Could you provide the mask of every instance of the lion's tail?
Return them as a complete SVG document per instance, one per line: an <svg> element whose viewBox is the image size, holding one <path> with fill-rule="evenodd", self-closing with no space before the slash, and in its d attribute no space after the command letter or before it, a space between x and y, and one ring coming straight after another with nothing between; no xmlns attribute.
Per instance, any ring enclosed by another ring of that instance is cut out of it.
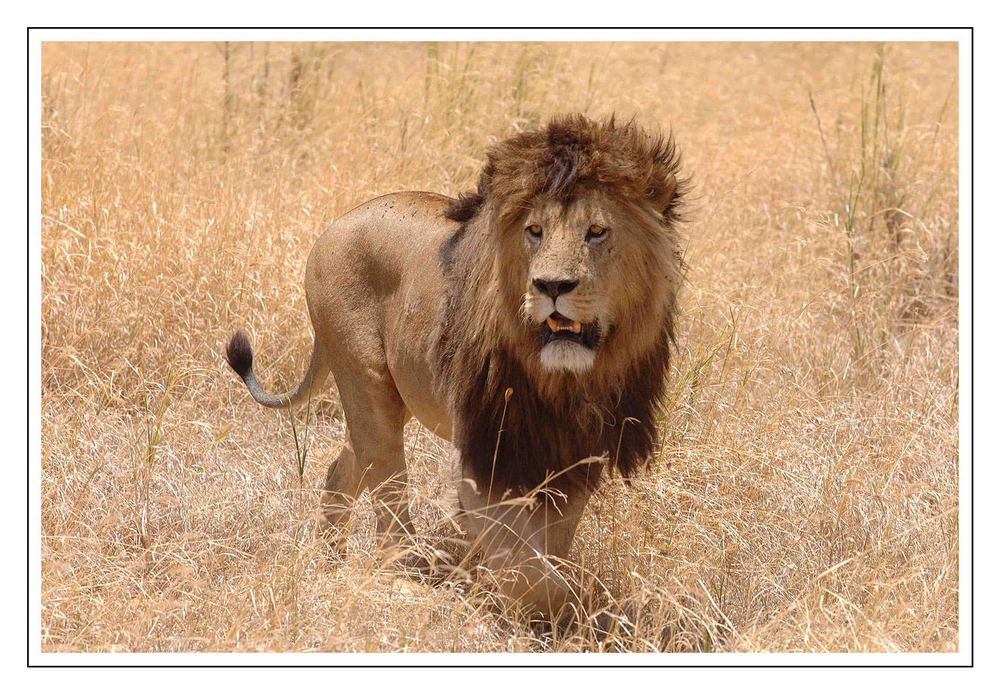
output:
<svg viewBox="0 0 1000 694"><path fill-rule="evenodd" d="M269 394L262 389L253 372L253 351L249 341L243 332L238 331L231 339L227 347L226 356L228 363L244 382L253 398L260 404L272 408L287 408L304 402L315 387L321 386L330 370L321 354L318 344L314 343L313 351L307 373L301 382L293 389L281 394Z"/></svg>

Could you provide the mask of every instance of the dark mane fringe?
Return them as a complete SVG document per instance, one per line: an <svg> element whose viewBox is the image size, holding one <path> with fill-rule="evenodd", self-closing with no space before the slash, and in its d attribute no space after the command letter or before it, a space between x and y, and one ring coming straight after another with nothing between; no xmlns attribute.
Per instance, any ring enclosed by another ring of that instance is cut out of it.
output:
<svg viewBox="0 0 1000 694"><path fill-rule="evenodd" d="M564 403L553 403L541 397L517 359L508 354L496 353L485 362L478 374L470 377L454 407L460 414L461 428L455 432L455 443L465 465L464 474L471 474L480 489L509 490L522 495L539 488L549 479L553 479L550 485L563 490L582 487L594 488L601 480L603 471L600 467L574 464L594 456L604 456L608 473L615 471L629 478L645 465L655 446L657 410L665 385L669 360L668 339L665 334L657 347L648 353L642 363L634 365L617 397L598 401L585 399L582 393ZM508 401L505 397L507 387L513 391ZM579 413L594 413L582 419Z"/></svg>
<svg viewBox="0 0 1000 694"><path fill-rule="evenodd" d="M465 466L463 474L471 475L480 488L525 493L537 488L552 473L560 473L557 487L597 486L605 468L631 477L654 452L658 406L665 387L673 332L675 290L671 292L657 338L643 351L641 345L610 381L584 383L572 375L565 376L556 403L549 390L544 392L519 356L516 345L502 343L498 325L517 319L516 308L494 303L483 294L496 277L499 242L507 215L526 209L538 197L569 202L585 190L597 188L635 210L656 229L661 229L672 257L663 260L678 271L669 281L679 283L681 263L673 229L687 182L679 179L680 159L671 136L649 136L632 120L619 125L613 117L597 123L579 114L557 118L541 131L520 133L491 147L476 190L459 196L445 214L462 225L438 250L447 286L432 346L436 388L450 405L453 422L453 439ZM583 459L604 455L608 462L604 468L576 464ZM509 311L511 315L491 316L490 311ZM512 391L504 412L506 390Z"/></svg>
<svg viewBox="0 0 1000 694"><path fill-rule="evenodd" d="M488 161L480 175L477 190L460 194L445 212L445 217L461 223L467 222L476 215L485 200L484 191L488 189L494 172L493 164Z"/></svg>

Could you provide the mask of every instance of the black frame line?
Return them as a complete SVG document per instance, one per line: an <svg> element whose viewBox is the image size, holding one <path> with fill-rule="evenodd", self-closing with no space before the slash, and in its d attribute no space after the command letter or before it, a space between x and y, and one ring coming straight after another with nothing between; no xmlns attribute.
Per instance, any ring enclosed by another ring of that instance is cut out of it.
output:
<svg viewBox="0 0 1000 694"><path fill-rule="evenodd" d="M55 30L185 30L189 31L322 30L460 31L475 30L668 30L706 30L721 31L770 30L792 31L801 30L896 30L969 31L970 153L969 159L970 201L968 215L970 227L969 258L970 314L969 329L970 372L967 380L970 397L969 475L970 479L969 515L970 519L969 660L968 664L719 664L645 664L497 664L489 663L467 664L175 664L54 664L32 663L30 620L31 607L30 568L26 561L26 583L28 587L26 598L26 668L31 669L91 669L95 668L114 669L180 668L187 669L221 668L255 669L264 668L429 669L514 668L587 669L591 668L632 669L690 668L797 669L824 668L874 669L919 668L970 669L974 667L974 353L974 93L974 26L765 26L718 27L704 26L664 27L625 26L621 27L568 27L536 26L528 27L438 26L404 27L365 26L335 27L286 26L270 27L193 26L27 26L26 31L26 91L27 149L26 164L30 176L32 129L30 102L31 31ZM26 196L29 243L27 258L27 314L31 313L30 279L32 252L30 244L30 205L32 193L30 179ZM31 381L30 323L26 338L27 363L26 374L26 394L30 404ZM27 425L28 453L28 474L31 474L31 421ZM31 550L30 513L26 519L26 543L29 559ZM26 504L30 510L30 486L26 491Z"/></svg>

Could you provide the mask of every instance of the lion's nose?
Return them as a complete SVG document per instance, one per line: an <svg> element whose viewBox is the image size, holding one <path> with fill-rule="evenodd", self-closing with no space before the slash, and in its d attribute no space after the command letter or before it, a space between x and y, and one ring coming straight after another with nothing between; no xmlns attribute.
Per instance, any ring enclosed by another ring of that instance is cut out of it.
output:
<svg viewBox="0 0 1000 694"><path fill-rule="evenodd" d="M571 291L578 285L578 281L568 280L534 279L533 284L538 290L554 299L561 294L565 294Z"/></svg>

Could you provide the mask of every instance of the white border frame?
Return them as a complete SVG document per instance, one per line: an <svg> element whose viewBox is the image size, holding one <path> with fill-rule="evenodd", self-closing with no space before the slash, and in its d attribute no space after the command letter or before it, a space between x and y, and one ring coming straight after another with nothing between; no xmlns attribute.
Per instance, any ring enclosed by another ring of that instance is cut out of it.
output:
<svg viewBox="0 0 1000 694"><path fill-rule="evenodd" d="M959 43L959 206L960 301L959 308L961 388L959 398L960 544L959 651L955 653L913 654L359 654L240 654L42 653L40 649L40 316L37 309L40 304L40 134L30 139L28 226L29 310L28 317L31 375L28 394L30 474L26 478L28 494L28 664L47 666L320 666L475 666L733 666L959 666L971 664L971 556L972 448L971 350L963 348L971 344L972 156L972 35L969 29L639 29L507 30L491 29L340 29L131 29L31 30L28 41L29 132L40 133L40 67L41 41L207 41L230 40L310 41L419 41L423 40L530 41L946 41Z"/></svg>

